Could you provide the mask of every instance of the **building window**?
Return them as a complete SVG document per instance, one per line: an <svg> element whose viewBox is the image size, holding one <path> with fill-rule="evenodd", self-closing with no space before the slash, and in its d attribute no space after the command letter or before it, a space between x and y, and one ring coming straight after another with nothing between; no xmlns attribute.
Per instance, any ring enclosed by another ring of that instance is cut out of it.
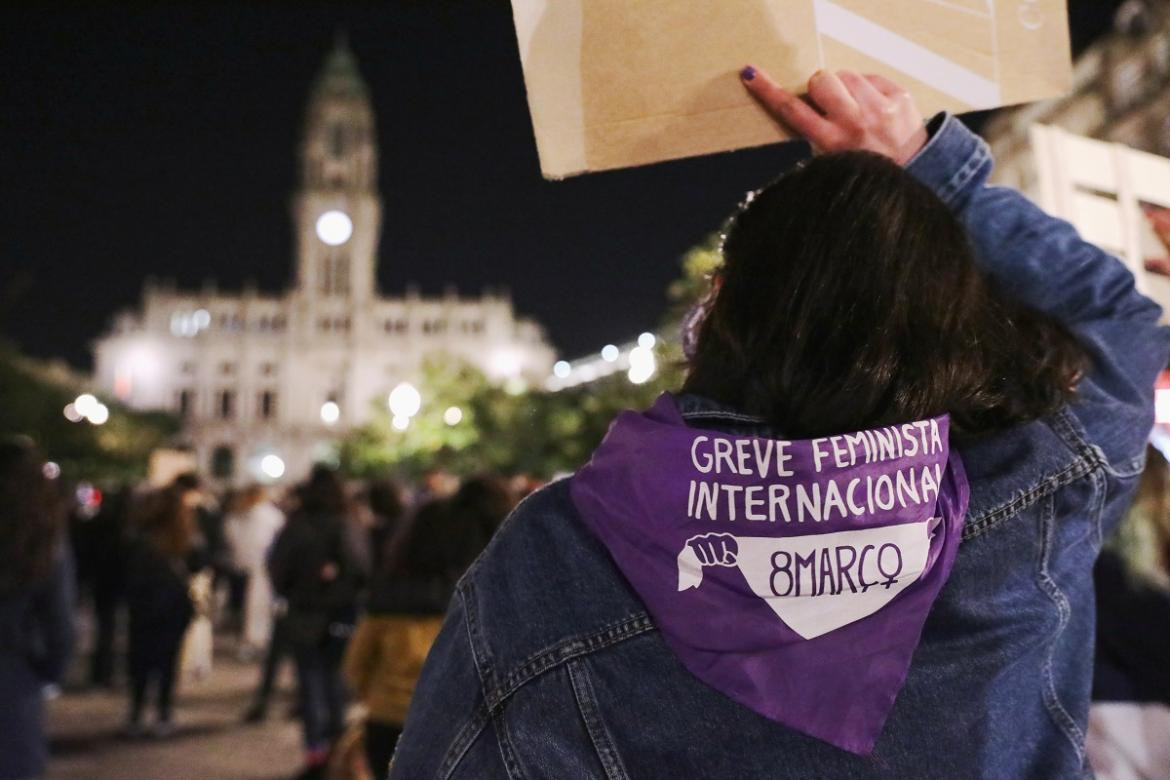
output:
<svg viewBox="0 0 1170 780"><path fill-rule="evenodd" d="M264 376L270 376L276 374L276 364L269 362L263 362L260 367L260 373Z"/></svg>
<svg viewBox="0 0 1170 780"><path fill-rule="evenodd" d="M185 418L192 416L194 405L194 390L190 389L182 389L176 395L176 411L180 417Z"/></svg>
<svg viewBox="0 0 1170 780"><path fill-rule="evenodd" d="M284 315L275 315L272 319L271 327L273 331L280 332L284 330L286 323Z"/></svg>
<svg viewBox="0 0 1170 780"><path fill-rule="evenodd" d="M234 375L236 371L236 365L232 362L224 362L220 364L220 374L226 376Z"/></svg>
<svg viewBox="0 0 1170 780"><path fill-rule="evenodd" d="M345 140L345 126L340 123L336 123L330 126L329 133L329 149L330 155L334 158L341 158L344 152Z"/></svg>
<svg viewBox="0 0 1170 780"><path fill-rule="evenodd" d="M189 375L193 374L195 369L195 364L190 361L185 361L180 365L180 370L182 374Z"/></svg>
<svg viewBox="0 0 1170 780"><path fill-rule="evenodd" d="M235 454L233 448L229 445L224 444L216 447L213 451L211 457L210 469L212 476L218 479L228 479L233 476L235 467Z"/></svg>
<svg viewBox="0 0 1170 780"><path fill-rule="evenodd" d="M225 389L219 392L217 400L217 412L220 419L227 420L235 419L236 415L236 394L235 390Z"/></svg>
<svg viewBox="0 0 1170 780"><path fill-rule="evenodd" d="M258 410L258 415L261 419L270 420L276 418L277 404L277 393L272 390L266 390L259 393L257 406Z"/></svg>

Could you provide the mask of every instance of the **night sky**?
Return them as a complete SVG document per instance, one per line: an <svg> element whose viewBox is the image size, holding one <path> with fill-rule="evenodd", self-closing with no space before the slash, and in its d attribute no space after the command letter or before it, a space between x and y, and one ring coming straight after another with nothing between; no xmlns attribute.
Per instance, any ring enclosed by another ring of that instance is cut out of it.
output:
<svg viewBox="0 0 1170 780"><path fill-rule="evenodd" d="M368 5L113 5L2 4L0 19L0 334L29 353L89 367L89 343L104 330L112 313L137 301L144 276L170 277L194 289L210 278L232 291L251 279L264 291L287 287L292 273L290 201L297 184L297 148L309 87L339 28L344 26L371 92L378 129L384 225L379 254L380 289L393 294L416 282L425 293L438 293L449 282L465 293L507 285L520 312L543 322L559 352L572 357L655 326L682 252L717 227L744 192L770 179L800 152L799 145L780 146L548 183L539 174L509 7L505 0L419 0ZM1108 24L1115 0L1071 2L1078 46Z"/></svg>

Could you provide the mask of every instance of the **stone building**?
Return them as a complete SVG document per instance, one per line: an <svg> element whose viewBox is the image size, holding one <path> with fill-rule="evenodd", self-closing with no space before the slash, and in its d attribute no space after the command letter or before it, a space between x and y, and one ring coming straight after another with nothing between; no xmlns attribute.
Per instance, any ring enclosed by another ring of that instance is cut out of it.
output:
<svg viewBox="0 0 1170 780"><path fill-rule="evenodd" d="M416 379L423 360L440 354L468 361L496 382L542 383L548 376L555 356L538 324L517 317L508 295L493 292L469 299L451 292L436 298L409 291L402 298L379 295L376 279L376 257L383 209L377 186L377 152L372 105L352 52L339 42L312 87L300 155L301 185L294 199L295 274L293 287L280 295L247 289L240 293L177 290L173 285L147 283L139 309L118 314L110 331L94 344L97 388L134 408L172 410L183 416L185 441L193 448L203 471L222 481L299 479L347 429L364 422L397 384Z"/></svg>

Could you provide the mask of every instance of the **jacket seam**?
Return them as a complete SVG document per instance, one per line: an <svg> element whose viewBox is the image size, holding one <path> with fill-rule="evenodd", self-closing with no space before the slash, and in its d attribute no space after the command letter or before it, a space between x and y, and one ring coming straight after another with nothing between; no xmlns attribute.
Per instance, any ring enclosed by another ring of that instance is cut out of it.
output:
<svg viewBox="0 0 1170 780"><path fill-rule="evenodd" d="M465 592L471 588L470 581L465 579L457 589L457 595L463 608L464 618L464 626L467 632L468 644L480 683L480 693L484 700L477 708L465 726L454 737L439 768L439 776L445 780L453 774L471 746L492 717L491 709L487 702L485 686L489 685L491 674L490 659L485 651L481 654L478 640L478 614L473 595Z"/></svg>
<svg viewBox="0 0 1170 780"><path fill-rule="evenodd" d="M970 517L963 527L962 540L967 541L987 532L1062 487L1097 470L1109 468L1100 450L1087 442L1069 418L1070 412L1066 407L1044 421L1076 458L1061 470L1048 476L1013 498L976 516Z"/></svg>
<svg viewBox="0 0 1170 780"><path fill-rule="evenodd" d="M708 411L688 411L681 414L684 420L723 420L741 423L764 425L768 422L763 418L751 415L736 412L720 410L712 410Z"/></svg>
<svg viewBox="0 0 1170 780"><path fill-rule="evenodd" d="M491 716L485 704L481 703L476 708L471 717L455 736L450 745L437 773L442 780L449 780L465 756L490 720Z"/></svg>
<svg viewBox="0 0 1170 780"><path fill-rule="evenodd" d="M501 708L504 701L533 679L574 659L619 643L655 628L647 613L641 612L623 619L584 636L571 638L557 643L530 656L504 678L499 688L487 691L487 702L490 712Z"/></svg>
<svg viewBox="0 0 1170 780"><path fill-rule="evenodd" d="M1056 688L1054 668L1054 658L1057 644L1071 616L1071 607L1067 597L1051 576L1049 569L1050 556L1053 544L1055 500L1051 494L1047 499L1040 514L1042 546L1038 569L1038 579L1041 589L1057 608L1058 618L1057 626L1049 641L1043 667L1044 688L1042 696L1048 713L1073 748L1079 761L1084 761L1083 749L1085 734L1060 701Z"/></svg>
<svg viewBox="0 0 1170 780"><path fill-rule="evenodd" d="M629 776L614 745L612 737L605 725L583 659L574 659L566 664L571 687L581 716L590 739L608 780L628 780Z"/></svg>
<svg viewBox="0 0 1170 780"><path fill-rule="evenodd" d="M490 718L493 725L502 762L508 777L523 780L525 775L520 766L516 751L512 743L504 718L497 713Z"/></svg>

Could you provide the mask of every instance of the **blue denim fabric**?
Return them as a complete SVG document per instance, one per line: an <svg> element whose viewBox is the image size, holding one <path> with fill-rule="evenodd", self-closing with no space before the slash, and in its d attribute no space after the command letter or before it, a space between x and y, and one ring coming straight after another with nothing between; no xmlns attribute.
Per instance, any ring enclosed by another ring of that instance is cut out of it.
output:
<svg viewBox="0 0 1170 780"><path fill-rule="evenodd" d="M391 772L391 778L742 778L815 777L1064 778L1090 775L1083 747L1090 692L1094 606L1091 569L1102 541L1132 497L1152 420L1153 381L1170 356L1170 333L1157 325L1160 309L1135 292L1131 276L1120 262L1081 240L1070 226L1046 215L1014 191L985 186L992 163L985 144L945 114L933 120L931 141L908 167L963 217L984 269L1021 300L1063 318L1077 333L1095 358L1075 403L1052 416L960 448L971 484L971 505L955 568L932 610L904 687L871 757L852 755L768 721L697 681L675 659L602 545L584 529L569 498L568 481L557 482L524 501L462 581L420 681ZM686 396L679 403L690 425L777 436L756 420Z"/></svg>

